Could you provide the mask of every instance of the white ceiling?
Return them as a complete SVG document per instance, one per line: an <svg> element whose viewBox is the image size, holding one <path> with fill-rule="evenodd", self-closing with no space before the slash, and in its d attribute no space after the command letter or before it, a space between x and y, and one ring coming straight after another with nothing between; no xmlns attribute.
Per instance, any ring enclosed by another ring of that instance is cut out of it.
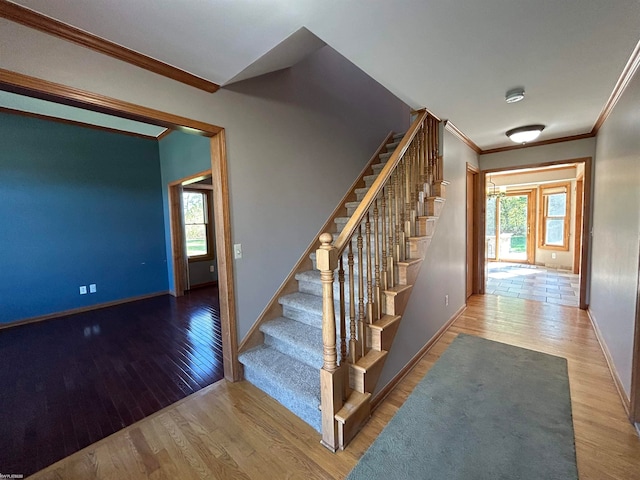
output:
<svg viewBox="0 0 640 480"><path fill-rule="evenodd" d="M439 116L450 120L483 150L509 145L505 130L534 122L547 125L539 140L543 140L590 132L640 37L640 2L636 0L201 0L182 1L170 0L17 0L19 4L222 85L280 66L287 66L314 44L305 34L300 48L296 48L296 35L303 26L413 107L426 107ZM504 101L505 91L519 85L526 88L525 101L508 106ZM288 39L284 47L275 48Z"/></svg>

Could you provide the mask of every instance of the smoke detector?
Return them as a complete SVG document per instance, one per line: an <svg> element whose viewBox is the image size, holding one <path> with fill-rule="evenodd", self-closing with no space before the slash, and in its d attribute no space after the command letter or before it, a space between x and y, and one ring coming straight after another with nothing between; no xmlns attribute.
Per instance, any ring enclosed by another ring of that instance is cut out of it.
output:
<svg viewBox="0 0 640 480"><path fill-rule="evenodd" d="M507 91L505 98L505 101L509 104L516 103L524 99L524 95L525 93L523 88L517 88Z"/></svg>

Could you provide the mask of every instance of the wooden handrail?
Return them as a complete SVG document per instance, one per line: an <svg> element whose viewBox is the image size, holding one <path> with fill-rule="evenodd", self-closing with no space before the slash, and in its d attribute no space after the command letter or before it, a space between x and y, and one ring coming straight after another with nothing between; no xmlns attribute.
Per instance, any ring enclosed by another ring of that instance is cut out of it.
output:
<svg viewBox="0 0 640 480"><path fill-rule="evenodd" d="M350 241L356 229L361 223L364 217L369 210L373 202L388 180L391 174L401 160L411 144L428 115L427 110L421 110L396 149L362 200L334 243L338 255L342 254L346 246Z"/></svg>

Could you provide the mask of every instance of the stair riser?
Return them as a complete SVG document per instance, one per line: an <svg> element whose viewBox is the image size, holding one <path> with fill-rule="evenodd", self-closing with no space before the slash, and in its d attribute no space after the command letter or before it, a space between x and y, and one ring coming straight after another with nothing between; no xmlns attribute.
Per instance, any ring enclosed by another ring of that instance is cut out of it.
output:
<svg viewBox="0 0 640 480"><path fill-rule="evenodd" d="M374 364L369 367L366 372L363 371L356 368L352 365L349 365L349 379L350 387L354 390L363 393L373 393L379 376L386 361L387 355L385 354Z"/></svg>
<svg viewBox="0 0 640 480"><path fill-rule="evenodd" d="M444 201L433 199L435 198L430 198L425 202L426 208L426 216L434 216L439 217L442 211L444 205Z"/></svg>
<svg viewBox="0 0 640 480"><path fill-rule="evenodd" d="M395 295L390 294L386 294L386 308L385 312L389 315L402 315L407 303L412 290L412 288L409 288Z"/></svg>
<svg viewBox="0 0 640 480"><path fill-rule="evenodd" d="M371 347L376 350L382 351L383 350L390 351L392 344L400 324L400 319L399 319L392 323L382 330L370 329Z"/></svg>
<svg viewBox="0 0 640 480"><path fill-rule="evenodd" d="M321 413L317 405L305 404L299 401L293 401L300 399L296 392L290 392L279 385L275 384L258 370L245 365L244 370L244 376L246 380L262 390L275 399L319 432L321 432Z"/></svg>
<svg viewBox="0 0 640 480"><path fill-rule="evenodd" d="M435 230L436 219L432 217L419 217L417 220L417 236L432 236Z"/></svg>

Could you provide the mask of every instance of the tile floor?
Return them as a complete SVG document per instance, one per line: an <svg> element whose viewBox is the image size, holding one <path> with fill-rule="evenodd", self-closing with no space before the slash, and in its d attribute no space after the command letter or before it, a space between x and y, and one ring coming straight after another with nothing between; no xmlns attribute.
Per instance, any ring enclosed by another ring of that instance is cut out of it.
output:
<svg viewBox="0 0 640 480"><path fill-rule="evenodd" d="M579 276L565 270L559 270L540 266L501 262L489 262L486 293L495 295L521 298L561 305L579 307Z"/></svg>

